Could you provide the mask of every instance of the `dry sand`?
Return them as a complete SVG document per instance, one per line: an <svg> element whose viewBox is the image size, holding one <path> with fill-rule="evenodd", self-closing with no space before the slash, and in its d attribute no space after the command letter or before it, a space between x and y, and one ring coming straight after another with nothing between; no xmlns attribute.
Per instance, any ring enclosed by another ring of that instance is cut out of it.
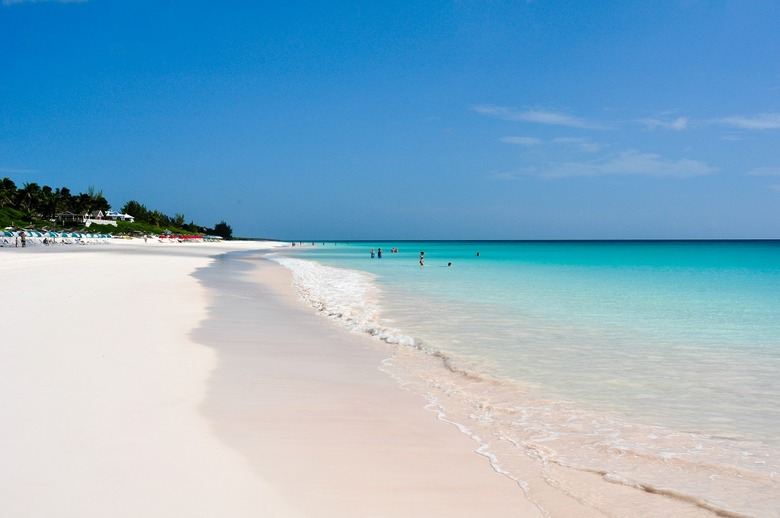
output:
<svg viewBox="0 0 780 518"><path fill-rule="evenodd" d="M62 245L0 251L0 444L0 516L50 516L267 516L276 517L309 516L542 516L514 482L493 471L487 459L474 452L475 442L422 408L426 401L399 388L393 380L378 370L382 350L371 339L334 328L294 300L286 269L251 256L238 260L211 259L231 249L258 249L258 243L160 244L140 241L78 247Z"/></svg>

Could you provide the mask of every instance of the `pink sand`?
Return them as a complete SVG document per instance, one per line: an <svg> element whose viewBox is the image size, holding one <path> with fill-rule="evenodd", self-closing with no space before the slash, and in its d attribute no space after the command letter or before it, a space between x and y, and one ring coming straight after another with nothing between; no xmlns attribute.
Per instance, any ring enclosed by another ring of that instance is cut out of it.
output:
<svg viewBox="0 0 780 518"><path fill-rule="evenodd" d="M231 250L259 248L257 243L158 244L135 241L106 245L41 247L37 249L0 249L0 359L0 516L277 516L463 516L543 516L515 482L494 471L471 439L423 408L425 400L398 387L396 382L378 370L382 355L373 340L330 327L294 300L285 269L265 262L251 275L266 294L250 304L222 304L190 274L210 263L212 256Z"/></svg>

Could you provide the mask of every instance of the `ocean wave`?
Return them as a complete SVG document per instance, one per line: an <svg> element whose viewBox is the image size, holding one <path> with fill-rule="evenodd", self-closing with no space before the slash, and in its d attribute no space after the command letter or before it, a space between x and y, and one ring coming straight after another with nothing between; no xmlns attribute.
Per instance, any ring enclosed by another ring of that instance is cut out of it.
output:
<svg viewBox="0 0 780 518"><path fill-rule="evenodd" d="M366 333L389 344L405 346L423 353L438 360L445 369L454 374L472 381L492 382L496 380L466 365L466 362L430 345L418 337L411 336L390 325L383 316L381 303L382 291L377 285L373 275L362 271L331 267L312 261L282 256L267 257L291 271L293 278L293 286L301 301L314 308L318 313L331 319L352 331Z"/></svg>
<svg viewBox="0 0 780 518"><path fill-rule="evenodd" d="M367 333L388 343L423 348L423 343L384 323L381 316L381 291L376 284L372 275L364 272L326 266L313 261L279 256L268 257L291 271L293 279L293 286L300 299L319 313L334 320L339 324L353 331Z"/></svg>

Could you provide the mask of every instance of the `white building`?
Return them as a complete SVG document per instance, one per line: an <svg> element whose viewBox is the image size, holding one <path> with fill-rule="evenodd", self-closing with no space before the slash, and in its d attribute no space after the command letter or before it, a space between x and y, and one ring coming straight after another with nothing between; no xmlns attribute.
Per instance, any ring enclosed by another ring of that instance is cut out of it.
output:
<svg viewBox="0 0 780 518"><path fill-rule="evenodd" d="M112 220L117 221L121 221L134 222L134 217L128 214L124 214L109 210L105 213L105 217Z"/></svg>

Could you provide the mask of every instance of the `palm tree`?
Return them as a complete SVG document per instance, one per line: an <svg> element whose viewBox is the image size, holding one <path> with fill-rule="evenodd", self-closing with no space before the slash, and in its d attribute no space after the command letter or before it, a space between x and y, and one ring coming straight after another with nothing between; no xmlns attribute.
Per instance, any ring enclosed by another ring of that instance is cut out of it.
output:
<svg viewBox="0 0 780 518"><path fill-rule="evenodd" d="M10 207L14 205L14 201L17 195L17 189L15 183L7 177L4 177L0 183L0 207Z"/></svg>
<svg viewBox="0 0 780 518"><path fill-rule="evenodd" d="M56 197L51 187L46 185L41 189L40 210L44 218L49 219L55 216L56 210Z"/></svg>
<svg viewBox="0 0 780 518"><path fill-rule="evenodd" d="M155 209L147 214L148 222L156 226L162 226L164 222L168 219L165 215Z"/></svg>
<svg viewBox="0 0 780 518"><path fill-rule="evenodd" d="M175 213L174 218L171 220L172 224L178 228L183 228L186 220L184 215L180 213Z"/></svg>
<svg viewBox="0 0 780 518"><path fill-rule="evenodd" d="M55 213L73 211L73 200L69 188L65 187L55 189L55 193L54 193L56 200Z"/></svg>
<svg viewBox="0 0 780 518"><path fill-rule="evenodd" d="M34 183L25 183L22 189L17 191L17 206L27 217L31 217L41 212L42 192L41 188L38 184L33 182Z"/></svg>
<svg viewBox="0 0 780 518"><path fill-rule="evenodd" d="M87 195L90 199L89 210L93 211L97 211L99 210L104 212L108 211L111 207L107 200L104 198L102 190L95 190L94 186L89 186L87 190Z"/></svg>

